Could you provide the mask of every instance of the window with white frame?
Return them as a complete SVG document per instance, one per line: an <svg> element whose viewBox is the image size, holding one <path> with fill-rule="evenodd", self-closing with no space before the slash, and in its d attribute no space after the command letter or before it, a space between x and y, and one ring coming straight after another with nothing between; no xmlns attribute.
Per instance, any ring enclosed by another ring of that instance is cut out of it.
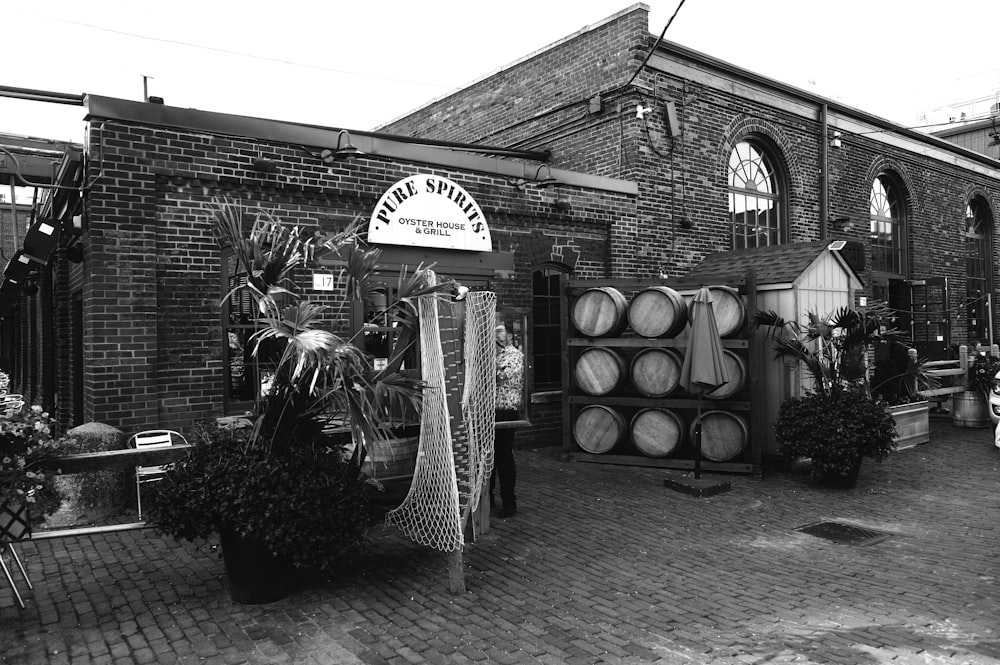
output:
<svg viewBox="0 0 1000 665"><path fill-rule="evenodd" d="M743 140L736 144L730 156L728 174L730 224L732 231L732 247L736 249L775 245L786 242L786 234L782 193L772 157L767 152L763 144L754 140Z"/></svg>

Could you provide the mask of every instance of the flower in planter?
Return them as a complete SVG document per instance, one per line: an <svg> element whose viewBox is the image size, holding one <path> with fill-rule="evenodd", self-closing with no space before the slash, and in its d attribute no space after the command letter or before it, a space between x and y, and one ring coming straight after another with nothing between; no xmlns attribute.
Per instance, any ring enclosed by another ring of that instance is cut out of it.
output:
<svg viewBox="0 0 1000 665"><path fill-rule="evenodd" d="M1000 369L1000 359L987 353L970 355L967 377L968 381L968 390L973 392L985 399L989 395L994 383L994 378Z"/></svg>
<svg viewBox="0 0 1000 665"><path fill-rule="evenodd" d="M0 504L27 504L33 521L41 521L58 510L64 498L56 483L59 472L41 469L44 462L65 454L75 446L75 439L56 436L56 424L42 406L34 405L21 409L6 417L0 419Z"/></svg>

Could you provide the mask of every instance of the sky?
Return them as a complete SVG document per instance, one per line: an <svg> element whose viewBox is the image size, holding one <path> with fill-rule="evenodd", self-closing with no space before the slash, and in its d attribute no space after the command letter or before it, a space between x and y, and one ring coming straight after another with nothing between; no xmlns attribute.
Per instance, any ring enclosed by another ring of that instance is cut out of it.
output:
<svg viewBox="0 0 1000 665"><path fill-rule="evenodd" d="M104 0L51 0L5 7L4 65L0 85L73 94L88 93L142 101L144 89L173 106L362 130L374 129L632 5L624 0L507 0L491 2L468 0L268 1L173 0L169 3ZM988 35L997 0L964 0L948 13L911 0L839 0L835 3L812 0L684 0L664 39L907 126L919 126L948 113L938 112L921 121L918 115L954 103L994 96L1000 87L1000 59L990 52ZM81 142L84 135L83 108L0 97L0 133ZM648 31L658 36L678 7L679 0L651 0Z"/></svg>

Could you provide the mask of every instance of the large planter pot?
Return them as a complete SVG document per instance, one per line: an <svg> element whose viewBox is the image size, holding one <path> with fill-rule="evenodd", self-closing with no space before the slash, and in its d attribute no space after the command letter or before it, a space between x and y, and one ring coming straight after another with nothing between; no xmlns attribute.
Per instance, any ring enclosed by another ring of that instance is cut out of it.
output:
<svg viewBox="0 0 1000 665"><path fill-rule="evenodd" d="M989 413L989 407L986 397L975 391L967 391L953 395L952 402L953 425L957 427L976 428L985 428L992 427L992 422Z"/></svg>
<svg viewBox="0 0 1000 665"><path fill-rule="evenodd" d="M929 442L930 436L929 402L925 401L887 407L887 411L893 418L896 424L897 434L894 440L897 450L910 448L920 444Z"/></svg>
<svg viewBox="0 0 1000 665"><path fill-rule="evenodd" d="M859 457L855 463L850 469L846 475L839 474L831 472L821 472L818 478L819 484L824 487L834 489L850 489L855 487L858 480L863 458Z"/></svg>
<svg viewBox="0 0 1000 665"><path fill-rule="evenodd" d="M250 604L264 604L274 602L287 596L293 591L294 572L290 561L286 558L276 557L260 542L244 538L230 531L220 533L223 556L231 598L235 603Z"/></svg>

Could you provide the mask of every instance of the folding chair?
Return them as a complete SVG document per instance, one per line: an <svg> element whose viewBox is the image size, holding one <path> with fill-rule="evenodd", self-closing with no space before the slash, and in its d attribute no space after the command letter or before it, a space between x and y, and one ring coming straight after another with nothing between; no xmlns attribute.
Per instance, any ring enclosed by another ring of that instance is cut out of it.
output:
<svg viewBox="0 0 1000 665"><path fill-rule="evenodd" d="M14 548L13 542L25 539L31 536L30 522L27 504L19 504L15 507L6 504L0 508L0 568L9 584L20 607L25 608L24 601L4 560L4 554L9 551L30 591L34 589L28 576L24 565Z"/></svg>
<svg viewBox="0 0 1000 665"><path fill-rule="evenodd" d="M25 403L22 395L8 393L0 395L0 413L8 417L12 416L23 407Z"/></svg>
<svg viewBox="0 0 1000 665"><path fill-rule="evenodd" d="M135 434L129 439L128 446L137 449L150 449L170 447L176 443L183 444L187 443L184 436L174 430L147 430ZM168 465L141 466L136 465L136 485L138 517L142 521L141 498L141 485L147 483L160 480L165 472Z"/></svg>

